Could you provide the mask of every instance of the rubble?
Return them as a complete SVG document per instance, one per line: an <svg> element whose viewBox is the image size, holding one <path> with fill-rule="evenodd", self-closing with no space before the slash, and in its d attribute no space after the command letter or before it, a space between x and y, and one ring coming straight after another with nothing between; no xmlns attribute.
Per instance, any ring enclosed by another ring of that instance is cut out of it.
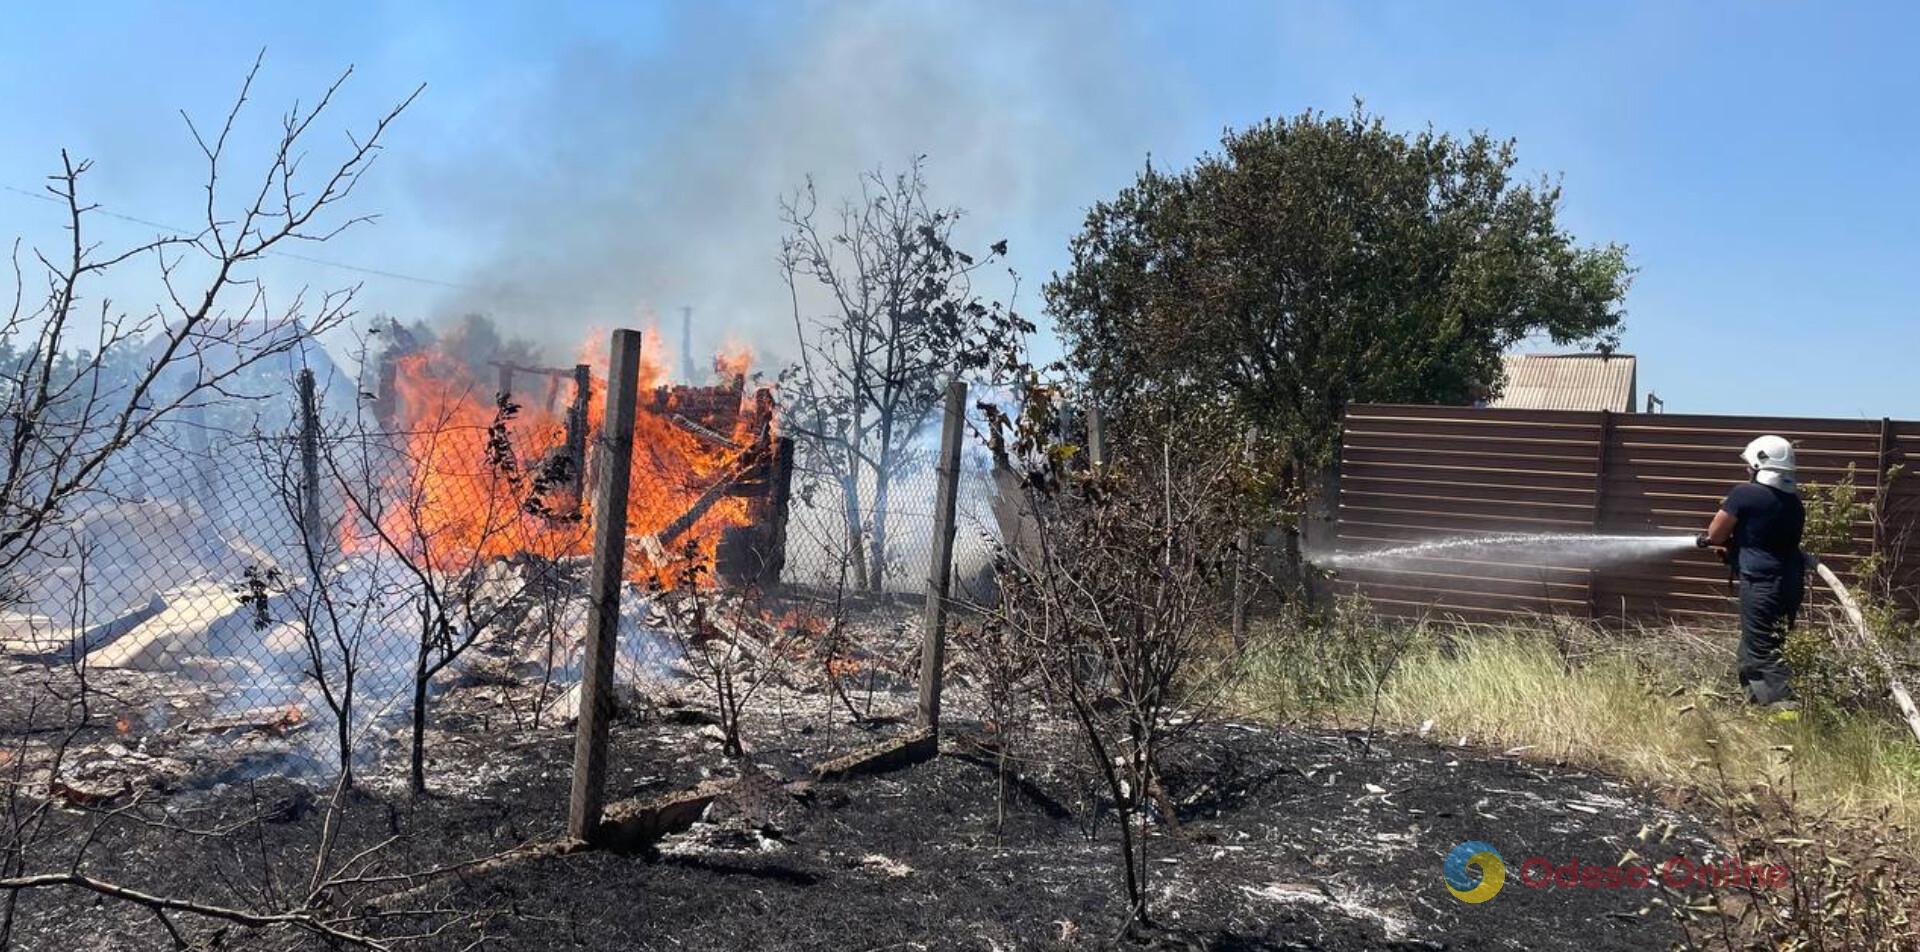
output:
<svg viewBox="0 0 1920 952"><path fill-rule="evenodd" d="M899 861L877 853L870 853L860 858L858 865L863 869L877 873L886 878L904 878L914 874L914 868Z"/></svg>
<svg viewBox="0 0 1920 952"><path fill-rule="evenodd" d="M77 648L96 649L111 644L164 610L168 604L161 595L155 594L144 603L114 618L87 628L77 634L49 616L10 612L0 613L0 653L28 658L60 658L68 656Z"/></svg>
<svg viewBox="0 0 1920 952"><path fill-rule="evenodd" d="M307 727L307 718L296 704L274 706L258 707L187 723L183 728L190 733L222 733L238 731L260 731L280 737Z"/></svg>

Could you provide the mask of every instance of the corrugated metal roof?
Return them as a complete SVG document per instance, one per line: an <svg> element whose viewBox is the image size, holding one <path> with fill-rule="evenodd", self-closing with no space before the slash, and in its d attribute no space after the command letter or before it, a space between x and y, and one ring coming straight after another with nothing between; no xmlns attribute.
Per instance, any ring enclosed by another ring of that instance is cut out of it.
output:
<svg viewBox="0 0 1920 952"><path fill-rule="evenodd" d="M1633 412L1636 395L1636 360L1632 355L1562 354L1509 355L1504 356L1505 383L1500 396L1489 403L1495 407L1564 410L1610 410L1618 412Z"/></svg>

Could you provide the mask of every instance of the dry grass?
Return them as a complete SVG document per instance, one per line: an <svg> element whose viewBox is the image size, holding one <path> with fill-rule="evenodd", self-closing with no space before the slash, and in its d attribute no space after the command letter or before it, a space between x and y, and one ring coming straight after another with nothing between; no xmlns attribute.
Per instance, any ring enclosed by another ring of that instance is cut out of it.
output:
<svg viewBox="0 0 1920 952"><path fill-rule="evenodd" d="M1780 724L1760 718L1737 694L1730 672L1733 636L1664 631L1620 636L1544 619L1539 624L1465 634L1360 622L1349 617L1308 633L1278 633L1250 662L1237 698L1250 713L1349 726L1428 731L1431 736L1499 749L1526 748L1538 758L1590 764L1648 783L1705 786L1723 780L1735 788L1764 788L1778 779L1790 761L1796 793L1807 806L1855 815L1888 815L1907 827L1920 818L1920 747L1886 711L1810 697L1798 722Z"/></svg>

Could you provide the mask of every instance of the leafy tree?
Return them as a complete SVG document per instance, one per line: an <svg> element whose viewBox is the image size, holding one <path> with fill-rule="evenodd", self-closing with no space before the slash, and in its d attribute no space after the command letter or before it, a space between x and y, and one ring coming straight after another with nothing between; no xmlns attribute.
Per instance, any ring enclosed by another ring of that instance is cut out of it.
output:
<svg viewBox="0 0 1920 952"><path fill-rule="evenodd" d="M905 172L889 176L878 170L862 177L860 198L842 204L836 214L822 215L812 182L782 205L781 272L791 291L801 361L785 379L790 429L799 435L803 469L824 474L838 484L846 523L847 561L858 589L878 591L884 586L889 553L887 518L891 488L899 475L926 464L914 441L928 424L948 382L958 374L981 369L1011 349L1034 327L1004 305L982 301L973 289L974 274L1006 257L1006 241L995 242L978 258L954 246L952 233L962 211L929 202L920 159Z"/></svg>
<svg viewBox="0 0 1920 952"><path fill-rule="evenodd" d="M1480 386L1499 386L1501 352L1532 335L1609 351L1617 345L1623 296L1632 273L1621 245L1581 246L1556 221L1561 191L1554 183L1516 181L1514 145L1477 132L1463 139L1431 132L1395 133L1357 104L1344 118L1311 111L1224 134L1220 152L1203 155L1190 169L1169 174L1149 164L1132 185L1091 209L1071 249L1071 267L1045 285L1044 296L1075 368L1118 422L1166 418L1170 408L1209 406L1226 409L1247 430L1256 430L1284 460L1284 484L1332 460L1341 412L1349 402L1465 403Z"/></svg>

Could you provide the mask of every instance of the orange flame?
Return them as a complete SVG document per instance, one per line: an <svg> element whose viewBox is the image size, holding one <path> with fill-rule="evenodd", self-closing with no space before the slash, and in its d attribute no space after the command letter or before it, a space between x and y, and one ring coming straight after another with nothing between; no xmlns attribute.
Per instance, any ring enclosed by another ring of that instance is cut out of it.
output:
<svg viewBox="0 0 1920 952"><path fill-rule="evenodd" d="M384 543L422 557L436 571L461 571L487 560L520 554L557 558L590 552L591 491L597 453L589 452L586 473L578 472L568 448L568 420L578 399L572 374L550 374L516 367L506 401L497 395L498 380L478 381L463 361L431 349L395 359L397 412L391 428L404 434L400 456L388 470L386 504L373 521L344 531L350 551ZM721 532L750 522L747 500L727 490L758 458L771 425L770 414L744 405L741 378L715 388L670 387L657 334L642 337L640 410L635 417L628 517L628 578L672 586L689 573L709 580ZM585 433L574 446L597 447L604 424L605 354L585 347L580 362L589 368L584 405ZM743 373L752 355L743 349L720 358Z"/></svg>
<svg viewBox="0 0 1920 952"><path fill-rule="evenodd" d="M713 362L714 371L723 381L743 376L748 372L753 363L754 354L750 345L736 340L730 340L723 344L715 356Z"/></svg>

